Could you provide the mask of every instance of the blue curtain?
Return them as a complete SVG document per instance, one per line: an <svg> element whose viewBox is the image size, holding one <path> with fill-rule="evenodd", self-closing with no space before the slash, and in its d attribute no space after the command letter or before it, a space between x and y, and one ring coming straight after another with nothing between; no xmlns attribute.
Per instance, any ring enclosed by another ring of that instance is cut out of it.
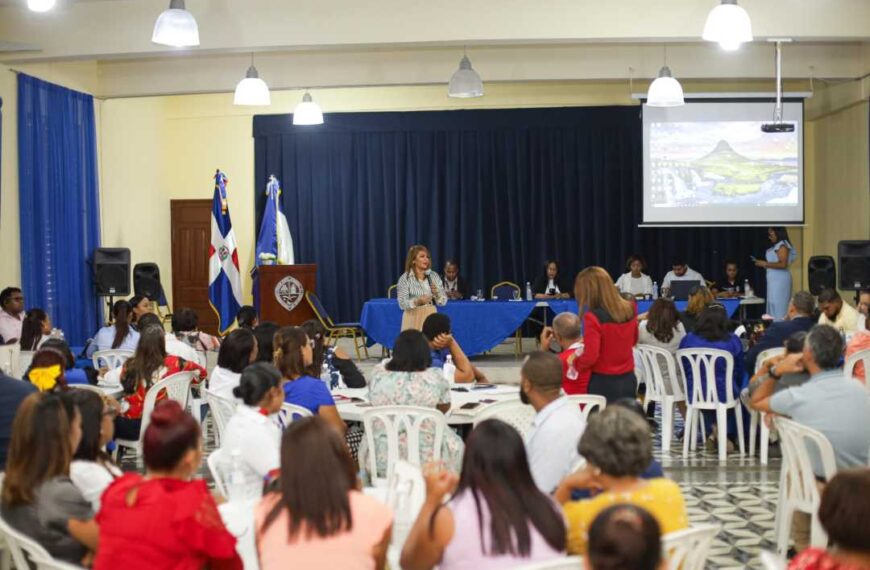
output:
<svg viewBox="0 0 870 570"><path fill-rule="evenodd" d="M18 78L18 133L20 222L22 284L26 306L43 308L51 317L55 326L62 329L71 345L82 345L95 331L101 320L100 306L95 294L90 258L94 249L100 246L100 230L96 142L93 97L19 73Z"/></svg>
<svg viewBox="0 0 870 570"><path fill-rule="evenodd" d="M603 265L615 278L624 271L626 256L636 252L646 256L653 278L661 281L674 255L680 255L709 279L719 279L725 257L735 257L756 288L763 294L763 274L756 274L747 256L764 254L766 230L733 228L638 228L642 214L642 127L639 107L603 107L426 112L329 114L321 126L293 126L290 115L254 116L257 228L265 203L264 188L270 173L282 180L284 205L295 244L297 263L318 263L318 293L335 318L357 320L362 304L371 297L382 297L401 272L408 247L418 242L429 246L438 272L446 258L456 258L472 289L486 290L499 280L532 281L543 271L544 259L559 259L564 274L572 276L584 266Z"/></svg>

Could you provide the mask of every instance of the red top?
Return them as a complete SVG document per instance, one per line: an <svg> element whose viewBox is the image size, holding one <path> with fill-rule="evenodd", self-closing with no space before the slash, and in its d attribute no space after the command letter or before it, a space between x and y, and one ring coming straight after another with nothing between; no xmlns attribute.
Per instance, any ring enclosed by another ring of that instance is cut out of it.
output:
<svg viewBox="0 0 870 570"><path fill-rule="evenodd" d="M101 509L95 517L100 529L99 542L94 569L152 570L156 568L178 570L200 570L206 566L211 570L243 570L243 564L236 550L236 540L224 526L215 502L203 480L183 481L177 479L163 478L147 480L135 473L129 473L114 481L102 496Z"/></svg>
<svg viewBox="0 0 870 570"><path fill-rule="evenodd" d="M633 348L638 342L638 327L635 309L635 315L629 321L617 324L603 308L585 312L583 317L584 337L584 347L583 354L574 360L574 366L581 376L585 373L594 373L608 375L618 375L633 372L635 366Z"/></svg>
<svg viewBox="0 0 870 570"><path fill-rule="evenodd" d="M825 549L819 548L807 548L792 559L788 567L789 570L866 570L866 567L842 563L831 556Z"/></svg>
<svg viewBox="0 0 870 570"><path fill-rule="evenodd" d="M188 361L180 357L173 355L167 355L164 360L161 379L180 372L187 371L197 372L193 380L193 384L197 384L206 379L207 375L206 369L193 362ZM146 392L146 386L145 382L140 380L134 393L125 395L124 399L129 405L128 409L122 414L124 418L135 419L141 419L144 411L144 403ZM167 397L164 390L157 397L157 401L161 401ZM124 378L127 369L123 367L120 378Z"/></svg>
<svg viewBox="0 0 870 570"><path fill-rule="evenodd" d="M588 394L588 386L591 374L591 370L588 369L581 373L573 368L573 362L582 354L583 348L568 348L560 353L559 357L562 362L562 386L565 393L571 395L584 394Z"/></svg>

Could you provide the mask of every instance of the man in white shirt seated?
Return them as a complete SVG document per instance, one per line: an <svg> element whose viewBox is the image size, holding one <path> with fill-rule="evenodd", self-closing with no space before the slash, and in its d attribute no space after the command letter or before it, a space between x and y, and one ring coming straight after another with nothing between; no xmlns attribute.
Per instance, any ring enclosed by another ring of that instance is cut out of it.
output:
<svg viewBox="0 0 870 570"><path fill-rule="evenodd" d="M846 334L850 334L859 330L859 314L857 310L850 305L844 302L838 292L834 289L826 289L820 292L818 299L819 303L818 306L821 313L819 317L818 324L829 325Z"/></svg>
<svg viewBox="0 0 870 570"><path fill-rule="evenodd" d="M539 351L530 354L521 370L520 398L524 403L532 405L537 413L525 443L531 472L537 486L543 493L552 493L564 477L570 473L580 459L577 449L577 445L586 425L578 406L570 402L565 396L561 396L562 374L562 364L558 357L548 352Z"/></svg>
<svg viewBox="0 0 870 570"><path fill-rule="evenodd" d="M672 270L667 273L662 284L662 292L663 296L669 296L672 281L698 281L701 286L705 285L705 281L702 275L688 266L685 261L680 258L676 258L672 263Z"/></svg>

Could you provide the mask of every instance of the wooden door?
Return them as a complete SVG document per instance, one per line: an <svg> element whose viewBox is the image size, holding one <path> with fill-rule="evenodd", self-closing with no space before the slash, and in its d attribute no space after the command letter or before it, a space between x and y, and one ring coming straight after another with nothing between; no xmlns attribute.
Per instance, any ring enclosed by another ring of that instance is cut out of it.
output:
<svg viewBox="0 0 870 570"><path fill-rule="evenodd" d="M210 246L212 199L199 199L197 200L171 200L171 240L173 309L184 307L192 308L199 314L199 329L212 334L217 334L218 322L217 316L209 305L208 291L209 281L209 266L208 255Z"/></svg>

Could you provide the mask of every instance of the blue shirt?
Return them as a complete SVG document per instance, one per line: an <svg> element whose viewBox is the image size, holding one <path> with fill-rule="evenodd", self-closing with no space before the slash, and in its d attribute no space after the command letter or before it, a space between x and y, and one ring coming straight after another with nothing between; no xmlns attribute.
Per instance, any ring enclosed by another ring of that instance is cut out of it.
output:
<svg viewBox="0 0 870 570"><path fill-rule="evenodd" d="M694 333L689 333L680 343L679 349L700 348L720 349L729 352L733 358L733 377L728 381L732 382L733 396L738 397L744 383L744 363L742 343L738 337L732 333L727 339L719 341L709 341ZM726 387L726 364L721 358L716 361L716 386L720 402L725 402L727 396ZM687 398L691 401L692 397L693 381L691 368L688 363L678 359L677 365L683 368L686 385L688 389ZM703 383L707 381L702 378Z"/></svg>
<svg viewBox="0 0 870 570"><path fill-rule="evenodd" d="M430 351L431 362L430 367L435 368L442 369L446 360L446 357L450 354L448 349L444 349L436 350L434 349Z"/></svg>
<svg viewBox="0 0 870 570"><path fill-rule="evenodd" d="M316 415L321 406L335 406L334 400L322 380L306 375L294 380L285 382L283 387L285 394L284 401L307 409Z"/></svg>
<svg viewBox="0 0 870 570"><path fill-rule="evenodd" d="M8 447L11 441L12 433L12 424L20 403L32 393L38 392L36 388L30 381L14 379L0 372L0 469L5 469Z"/></svg>

